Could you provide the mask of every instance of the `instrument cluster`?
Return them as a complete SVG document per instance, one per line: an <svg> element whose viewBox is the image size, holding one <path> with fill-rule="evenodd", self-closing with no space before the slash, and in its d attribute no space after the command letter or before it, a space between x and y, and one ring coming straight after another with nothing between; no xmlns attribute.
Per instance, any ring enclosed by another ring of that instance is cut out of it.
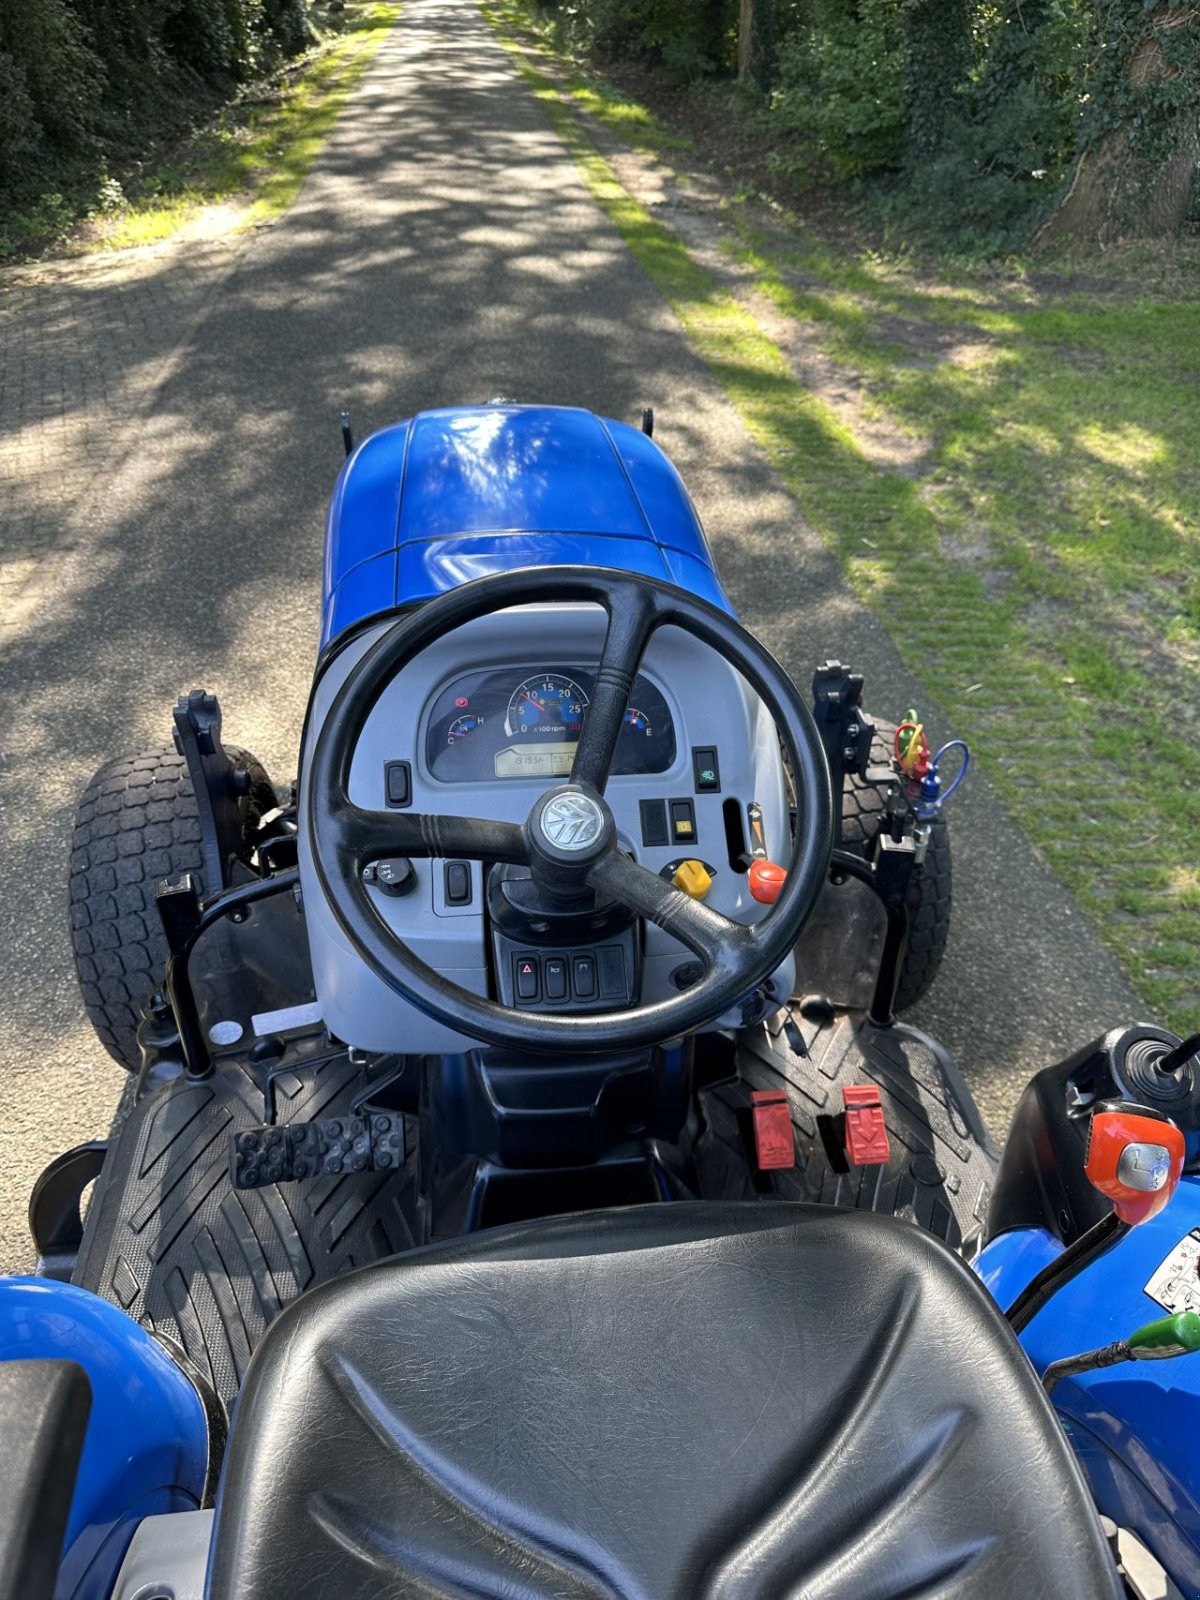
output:
<svg viewBox="0 0 1200 1600"><path fill-rule="evenodd" d="M557 667L545 670L515 669L465 674L443 689L434 702L426 736L426 763L430 774L444 783L532 777L546 779L568 777L591 696L594 674L582 669ZM676 747L674 726L664 697L647 677L637 675L611 769L614 775L664 772L674 763Z"/></svg>

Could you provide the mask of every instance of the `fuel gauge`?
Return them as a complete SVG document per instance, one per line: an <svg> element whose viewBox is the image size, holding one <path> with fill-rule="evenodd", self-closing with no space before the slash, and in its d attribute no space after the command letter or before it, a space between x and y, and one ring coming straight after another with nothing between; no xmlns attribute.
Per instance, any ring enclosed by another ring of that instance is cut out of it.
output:
<svg viewBox="0 0 1200 1600"><path fill-rule="evenodd" d="M636 731L648 737L653 737L653 730L647 715L631 705L626 711L624 717L624 724L629 726Z"/></svg>

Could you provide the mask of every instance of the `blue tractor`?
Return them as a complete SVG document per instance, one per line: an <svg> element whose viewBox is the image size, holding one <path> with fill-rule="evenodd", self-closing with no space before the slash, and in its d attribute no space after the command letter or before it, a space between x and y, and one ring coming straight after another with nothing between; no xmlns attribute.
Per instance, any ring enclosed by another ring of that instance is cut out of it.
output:
<svg viewBox="0 0 1200 1600"><path fill-rule="evenodd" d="M497 403L420 414L348 448L327 524L320 646L294 787L276 788L253 755L223 742L220 707L200 690L177 703L171 745L102 768L81 800L71 863L72 936L85 1003L104 1043L131 1075L111 1136L54 1161L30 1201L38 1272L0 1281L1 1594L32 1600L428 1600L467 1596L647 1600L1149 1597L1144 1571L1200 1596L1200 1482L1193 1442L1200 1384L1200 1222L1198 1041L1132 1020L1035 1076L997 1153L956 1064L935 1039L897 1019L932 981L949 926L949 844L941 808L967 767L965 746L931 750L915 713L886 725L865 711L861 676L825 661L804 691L735 617L685 487L651 433L578 410Z"/></svg>

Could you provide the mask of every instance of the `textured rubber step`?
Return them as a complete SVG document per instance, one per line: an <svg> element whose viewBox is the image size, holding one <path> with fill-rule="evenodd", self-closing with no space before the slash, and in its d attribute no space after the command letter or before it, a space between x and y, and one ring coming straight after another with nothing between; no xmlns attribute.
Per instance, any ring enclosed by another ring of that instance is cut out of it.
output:
<svg viewBox="0 0 1200 1600"><path fill-rule="evenodd" d="M418 1219L413 1129L401 1171L345 1174L287 1186L234 1191L229 1170L233 1132L262 1123L263 1094L247 1072L226 1057L212 1077L199 1083L180 1078L133 1105L99 1179L73 1281L122 1307L146 1327L178 1343L228 1406L235 1397L247 1364L265 1328L281 1308L305 1291L352 1268L413 1246ZM275 1083L276 1116L281 1123L310 1122L347 1113L362 1079L343 1054L284 1074Z"/></svg>
<svg viewBox="0 0 1200 1600"><path fill-rule="evenodd" d="M738 1037L737 1080L707 1090L698 1097L708 1128L697 1156L706 1198L749 1198L755 1194L893 1214L913 1221L954 1247L969 1251L980 1236L995 1175L996 1155L955 1064L934 1040L900 1023L889 1029L874 1028L861 1013L830 1012L817 1005L807 1016L798 1004ZM846 1167L842 1145L843 1086L874 1083L879 1089L892 1153L887 1166ZM781 1088L787 1095L795 1135L796 1167L754 1175L747 1159L753 1148L750 1093Z"/></svg>

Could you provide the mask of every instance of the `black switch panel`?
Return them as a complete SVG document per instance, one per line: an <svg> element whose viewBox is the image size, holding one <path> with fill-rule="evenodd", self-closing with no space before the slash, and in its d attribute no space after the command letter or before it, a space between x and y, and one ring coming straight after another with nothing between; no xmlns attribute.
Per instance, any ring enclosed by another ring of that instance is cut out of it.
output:
<svg viewBox="0 0 1200 1600"><path fill-rule="evenodd" d="M446 904L452 906L465 906L470 905L472 898L471 872L469 863L461 861L447 861L444 865L444 890Z"/></svg>
<svg viewBox="0 0 1200 1600"><path fill-rule="evenodd" d="M386 793L387 805L392 808L408 807L411 803L412 799L411 765L408 761L393 761L385 764Z"/></svg>
<svg viewBox="0 0 1200 1600"><path fill-rule="evenodd" d="M664 846L670 842L667 822L666 801L660 800L640 800L640 812L642 843L645 847Z"/></svg>
<svg viewBox="0 0 1200 1600"><path fill-rule="evenodd" d="M721 789L718 756L716 747L694 747L692 751L694 786L697 793L719 793Z"/></svg>
<svg viewBox="0 0 1200 1600"><path fill-rule="evenodd" d="M498 995L502 1003L522 1010L558 1012L569 1015L617 1010L636 1003L639 971L639 938L632 927L614 939L597 946L549 950L521 948L493 929Z"/></svg>

